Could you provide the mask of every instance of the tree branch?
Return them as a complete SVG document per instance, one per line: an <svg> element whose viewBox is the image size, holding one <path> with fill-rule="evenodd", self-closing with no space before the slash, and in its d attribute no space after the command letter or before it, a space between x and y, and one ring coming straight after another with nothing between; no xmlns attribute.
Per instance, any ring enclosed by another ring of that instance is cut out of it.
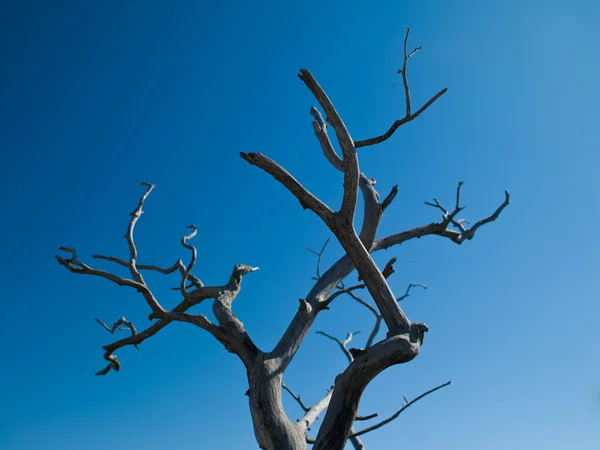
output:
<svg viewBox="0 0 600 450"><path fill-rule="evenodd" d="M365 288L365 284L359 284L350 287L344 288L346 287L340 287L338 291L331 295L324 301L319 303L319 309L329 309L329 304L339 296L343 294L350 293L355 290Z"/></svg>
<svg viewBox="0 0 600 450"><path fill-rule="evenodd" d="M127 320L123 317L119 318L121 319L116 320L112 327L108 327L105 322L97 318L95 320L109 332L113 334L117 331L121 331L130 330L132 336L137 335L137 330L133 323ZM139 350L138 344L134 344L135 348Z"/></svg>
<svg viewBox="0 0 600 450"><path fill-rule="evenodd" d="M378 417L378 413L374 413L366 416L363 416L357 415L355 419L357 421L365 421Z"/></svg>
<svg viewBox="0 0 600 450"><path fill-rule="evenodd" d="M137 221L143 212L142 210L143 204L155 185L145 182L141 184L147 187L146 192L141 197L135 210L131 213L131 217L125 237L127 241L130 252L130 258L128 263L126 264L134 280L122 278L104 271L93 269L77 260L77 255L75 249L60 247L60 249L73 255L68 260L56 255L57 261L73 273L85 274L103 277L121 286L126 286L133 287L144 296L147 303L152 310L154 315L159 316L164 314L165 312L153 295L147 286L142 276L139 272L136 266L137 256L137 250L133 238L133 232ZM104 259L116 260L116 258L107 258Z"/></svg>
<svg viewBox="0 0 600 450"><path fill-rule="evenodd" d="M338 344L340 348L347 358L350 364L353 360L353 356L347 346L351 341L354 335L355 335L361 332L357 331L353 333L348 333L344 341L342 341L337 338L322 331L317 331L317 333L326 337L334 341Z"/></svg>
<svg viewBox="0 0 600 450"><path fill-rule="evenodd" d="M106 260L128 268L134 280L128 279L105 271L92 268L78 260L76 249L61 246L60 249L71 255L69 259L56 255L57 261L71 272L102 277L119 285L131 287L142 293L152 310L149 320L158 319L153 325L138 333L134 325L124 318L118 319L111 328L99 319L95 320L112 334L118 330L129 329L132 335L103 347L105 351L104 358L109 364L96 375L104 375L111 370L120 370L120 364L114 352L123 346L132 345L137 348L140 343L155 334L172 321L186 322L197 326L209 332L230 351L239 355L248 369L252 365L259 351L246 332L243 325L231 311L231 305L241 289L241 281L245 274L259 269L241 264L235 266L227 284L220 286L204 286L199 279L191 274L197 258L197 251L188 241L196 235L197 229L194 225L188 226L193 231L182 239L182 245L193 253L188 267L179 260L170 268L162 268L156 265L137 265L137 250L133 237L135 225L142 213L143 204L155 185L142 183L147 189L140 199L136 208L132 213L125 237L128 243L130 254L129 261L114 257L96 254L93 258ZM147 286L139 270L153 270L167 275L179 269L182 276L179 289L185 298L172 311L166 311L160 306ZM206 316L186 313L187 309L209 298L214 298L213 311L219 322L219 326L214 325ZM188 293L186 283L189 278L195 290Z"/></svg>
<svg viewBox="0 0 600 450"><path fill-rule="evenodd" d="M359 436L375 430L389 423L398 417L402 412L415 403L421 399L434 392L438 390L451 384L451 380L420 395L414 399L408 402L394 414L386 419L380 422L362 430L353 433L350 437Z"/></svg>
<svg viewBox="0 0 600 450"><path fill-rule="evenodd" d="M317 252L309 247L306 248L312 253L315 254L318 258L316 266L316 276L315 280L317 280L321 278L320 269L324 252L330 240L330 238L328 238L323 245L320 251L318 252Z"/></svg>
<svg viewBox="0 0 600 450"><path fill-rule="evenodd" d="M359 180L359 187L363 196L364 203L363 224L359 235L362 242L369 242L374 239L384 210L394 198L393 190L383 202L387 204L379 204L379 195L375 189L375 179L369 179L364 173L360 173ZM320 113L315 107L311 107L310 113L315 119L312 123L315 134L319 142L324 155L334 168L344 173L344 163L334 149L327 132L327 126Z"/></svg>
<svg viewBox="0 0 600 450"><path fill-rule="evenodd" d="M58 255L55 255L56 260L67 269L73 273L97 276L107 279L120 286L126 286L131 287L141 292L144 286L133 280L125 278L119 277L111 273L105 271L94 269L79 261L78 262L76 250L72 248L62 247L58 249L72 254L71 258L67 259L63 258Z"/></svg>
<svg viewBox="0 0 600 450"><path fill-rule="evenodd" d="M469 240L473 238L475 233L477 229L486 224L494 221L498 218L503 209L510 204L510 196L508 191L505 191L505 201L496 209L492 215L486 218L475 223L471 228L467 230L461 235L463 240Z"/></svg>
<svg viewBox="0 0 600 450"><path fill-rule="evenodd" d="M364 390L373 378L382 371L393 365L406 363L416 357L422 344L423 336L427 329L426 325L413 323L409 333L391 336L367 349L361 351L354 355L354 360L336 379L332 397L322 425L317 436L314 450L328 450L343 449L346 440L340 440L340 433L348 436L355 420L359 403Z"/></svg>
<svg viewBox="0 0 600 450"><path fill-rule="evenodd" d="M303 410L304 412L308 412L310 408L306 407L304 403L302 401L299 395L295 394L286 384L282 382L282 388L288 392L300 406Z"/></svg>
<svg viewBox="0 0 600 450"><path fill-rule="evenodd" d="M419 283L413 283L409 284L406 290L404 295L403 295L396 300L401 301L410 296L410 290L414 287L419 287L425 289L427 289L427 286Z"/></svg>
<svg viewBox="0 0 600 450"><path fill-rule="evenodd" d="M136 267L137 259L137 249L134 242L133 234L136 223L143 213L142 209L145 201L155 186L154 184L143 182L140 184L147 187L146 191L141 197L135 210L131 213L131 217L126 234L124 236L127 241L130 253L130 255L128 267L133 278L136 282L143 286L143 287L140 291L155 315L159 315L164 314L164 310L159 304L147 287L143 277Z"/></svg>
<svg viewBox="0 0 600 450"><path fill-rule="evenodd" d="M186 322L197 326L209 332L231 352L238 354L244 363L248 366L252 364L258 350L246 333L241 324L230 310L221 314L222 326L215 326L205 315L185 314L188 309L206 298L217 298L223 296L218 303L230 304L238 293L241 287L241 277L254 269L244 265L236 265L228 283L221 286L205 286L190 293L191 300L185 299L172 310L167 312L155 323L141 332L137 333L108 345L103 346L105 353L104 357L109 363L106 368L96 374L104 375L112 369L117 370L120 365L114 352L120 348L129 345L134 345L137 349L139 344L159 331L173 321ZM221 305L219 312L229 307ZM111 331L104 323L97 319L104 327Z"/></svg>
<svg viewBox="0 0 600 450"><path fill-rule="evenodd" d="M492 215L479 221L469 229L465 228L462 221L457 221L460 231L449 230L448 225L455 221L455 216L465 208L460 206L460 187L464 183L460 182L457 189L457 205L453 211L448 211L434 198L434 203L424 202L428 205L442 210L444 213L442 221L404 231L399 233L375 240L370 250L372 252L391 247L415 238L419 238L429 235L437 235L445 237L458 244L462 244L466 240L471 240L474 236L476 231L482 226L496 220L505 207L510 204L510 197L508 191L505 191L505 201L496 209Z"/></svg>
<svg viewBox="0 0 600 450"><path fill-rule="evenodd" d="M408 60L422 48L421 45L408 54L407 49L408 40L410 29L407 29L404 42L404 55L402 69L398 70L398 73L402 75L405 96L406 108L406 113L404 118L395 121L389 129L388 131L381 135L376 137L355 142L355 147L357 148L378 144L390 138L399 127L415 119L420 115L440 97L448 90L445 88L440 91L429 100L420 108L414 113L411 112L411 106L410 91L407 76L407 66Z"/></svg>
<svg viewBox="0 0 600 450"><path fill-rule="evenodd" d="M189 240L196 236L197 232L197 227L193 224L186 227L193 231L187 236L183 236L181 242L182 246L191 251L191 260L189 264L182 274L182 279L180 285L180 290L185 298L189 296L189 294L187 291L186 284L189 276L195 264L197 257L197 251L195 247L187 242Z"/></svg>
<svg viewBox="0 0 600 450"><path fill-rule="evenodd" d="M179 269L181 261L179 259L171 266L167 268L160 267L155 265L147 265L137 264L138 270L149 270L156 271L163 274L170 274L174 272ZM103 255L99 254L94 254L91 258L106 260L116 263L125 267L128 267L128 262L116 257Z"/></svg>
<svg viewBox="0 0 600 450"><path fill-rule="evenodd" d="M298 76L310 90L325 112L328 121L334 128L341 149L343 160L344 186L342 203L339 211L339 215L343 221L353 224L356 208L358 196L358 189L360 173L358 165L358 159L353 141L345 125L327 95L310 72L305 69L300 69Z"/></svg>
<svg viewBox="0 0 600 450"><path fill-rule="evenodd" d="M266 156L256 152L248 153L241 152L240 155L244 160L268 173L287 188L299 201L303 209L309 209L316 214L329 226L332 222L333 211L305 188L290 174L278 164Z"/></svg>
<svg viewBox="0 0 600 450"><path fill-rule="evenodd" d="M160 267L155 265L139 264L136 265L139 270L149 270L158 272L164 274L170 274L178 270L183 276L187 269L183 262L179 259L171 266L167 268ZM116 257L99 254L94 254L91 258L106 260L113 262L125 267L128 267L128 262ZM188 277L194 287L199 288L203 287L203 282L198 278L189 272ZM181 290L178 286L175 290Z"/></svg>
<svg viewBox="0 0 600 450"><path fill-rule="evenodd" d="M329 390L327 394L320 400L308 409L306 413L298 422L298 426L305 432L309 430L312 424L327 407L331 399L333 392L332 390Z"/></svg>

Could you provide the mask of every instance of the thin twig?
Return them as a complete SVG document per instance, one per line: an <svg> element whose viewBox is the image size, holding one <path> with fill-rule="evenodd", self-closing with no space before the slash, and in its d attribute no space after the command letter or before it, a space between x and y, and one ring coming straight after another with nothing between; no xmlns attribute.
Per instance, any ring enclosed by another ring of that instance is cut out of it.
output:
<svg viewBox="0 0 600 450"><path fill-rule="evenodd" d="M390 138L399 127L415 119L448 90L446 88L442 89L413 114L412 111L409 85L407 77L407 64L409 59L422 49L420 45L408 54L407 48L410 29L407 29L403 45L404 55L402 68L397 72L402 75L406 106L405 117L394 122L387 132L379 136L354 142L356 150L357 148L374 145L382 142Z"/></svg>
<svg viewBox="0 0 600 450"><path fill-rule="evenodd" d="M317 334L320 334L334 341L338 344L340 348L347 358L350 364L354 358L351 351L346 346L351 342L354 335L355 335L361 332L357 331L352 333L348 333L345 339L342 341L337 338L322 331L317 331Z"/></svg>
<svg viewBox="0 0 600 450"><path fill-rule="evenodd" d="M438 390L451 384L451 380L420 395L414 399L408 402L394 414L388 418L380 422L369 427L354 433L352 436L359 436L375 430L383 426L397 418L402 412L415 403L421 399L434 392Z"/></svg>
<svg viewBox="0 0 600 450"><path fill-rule="evenodd" d="M334 300L339 296L343 294L350 293L355 290L366 288L365 284L360 284L352 286L346 288L342 288L337 291L331 295L324 301L320 302L319 307L321 309L329 309L329 306L333 300Z"/></svg>
<svg viewBox="0 0 600 450"><path fill-rule="evenodd" d="M397 299L397 301L401 301L410 296L410 290L414 287L419 287L425 289L427 289L427 286L423 284L417 283L410 283L407 288L404 295L403 295Z"/></svg>
<svg viewBox="0 0 600 450"><path fill-rule="evenodd" d="M95 320L108 331L112 334L116 333L114 331L129 330L132 336L137 335L137 330L133 323L127 320L123 317L122 317L115 322L112 327L108 327L105 322L97 318ZM137 343L133 343L134 347L139 350ZM121 327L122 324L125 327Z"/></svg>
<svg viewBox="0 0 600 450"><path fill-rule="evenodd" d="M191 259L189 264L186 269L183 273L180 285L180 289L185 299L188 295L187 288L186 286L187 280L195 264L197 257L197 251L195 247L187 242L189 240L196 236L197 232L197 227L193 224L186 227L192 230L190 234L182 237L181 242L182 246L190 250L191 254Z"/></svg>
<svg viewBox="0 0 600 450"><path fill-rule="evenodd" d="M286 384L282 382L282 388L288 392L297 402L304 411L304 412L308 412L310 408L305 405L301 399L299 395L295 394Z"/></svg>
<svg viewBox="0 0 600 450"><path fill-rule="evenodd" d="M307 247L307 249L318 257L316 268L316 280L320 279L321 278L320 269L322 261L322 258L326 248L331 238L327 238L322 247L320 251L318 252L309 247Z"/></svg>

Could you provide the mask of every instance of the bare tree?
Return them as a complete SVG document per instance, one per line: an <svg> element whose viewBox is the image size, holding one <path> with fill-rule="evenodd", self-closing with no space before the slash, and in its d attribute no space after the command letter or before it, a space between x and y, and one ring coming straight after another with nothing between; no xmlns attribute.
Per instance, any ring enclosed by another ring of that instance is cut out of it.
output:
<svg viewBox="0 0 600 450"><path fill-rule="evenodd" d="M241 264L235 265L228 281L220 286L206 286L193 272L197 254L195 247L188 242L198 233L194 225L189 225L190 233L182 238L181 244L191 255L187 265L180 259L168 268L138 263L133 232L146 200L155 185L142 182L145 191L132 214L125 235L130 255L125 259L97 254L92 258L106 260L128 269L130 277L122 277L106 271L93 268L79 260L75 249L61 247L70 257L55 256L59 263L73 273L98 276L141 293L151 311L149 318L152 324L141 331L125 318L120 318L111 326L97 319L110 334L124 330L131 334L104 347L107 364L97 375L120 370L121 364L114 352L127 345L137 346L172 322L186 322L208 331L231 352L237 355L246 367L249 386L247 393L257 443L264 450L306 450L308 443L318 450L342 450L349 439L356 450L364 447L359 437L388 423L421 398L449 384L442 384L405 403L394 415L361 430L355 430L355 422L373 419L378 415L359 416L358 407L363 391L379 373L394 365L407 363L418 355L428 328L425 324L411 322L398 303L407 297L413 288L426 286L412 283L401 297L395 296L386 280L393 271L394 257L380 270L370 254L422 236L437 235L459 244L471 239L480 227L495 220L509 203L509 195L506 191L504 201L491 215L472 224L457 216L464 209L460 202L462 182L457 183L454 207L447 209L436 199L426 204L442 211L441 220L382 237L376 235L384 212L399 192L396 185L381 202L374 181L359 170L357 149L378 144L390 138L399 127L415 119L446 92L444 88L413 113L407 74L407 63L422 47L407 51L409 29L404 41L404 55L401 73L405 94L406 114L380 136L354 141L326 93L309 71L302 68L298 76L314 96L325 114L325 121L317 108L311 108L313 128L325 156L332 166L343 173L343 192L339 208L335 210L314 195L281 166L261 153L239 153L243 159L269 174L289 190L302 206L316 214L331 231L346 253L321 274L321 261L325 246L318 252L317 271L314 286L299 302L298 310L274 348L267 351L257 347L231 308L240 291L243 276L259 268ZM372 313L376 320L363 348L347 348L356 333L350 333L343 341L322 331L323 336L335 341L346 356L349 364L337 377L328 394L315 404L308 407L281 379L320 312L342 295L349 295ZM179 273L180 304L167 311L152 292L141 273L152 270L165 274ZM306 413L295 423L287 415L282 405L282 389L290 394ZM213 323L205 315L188 313L190 308L212 298L212 307L217 323ZM362 225L358 232L354 227L360 189L363 198ZM325 417L314 439L307 436L311 425L326 410ZM344 281L356 268L361 284L345 287ZM329 126L334 130L341 156L334 148L328 132ZM358 296L357 291L367 289L375 305ZM388 330L384 338L377 340L382 321Z"/></svg>

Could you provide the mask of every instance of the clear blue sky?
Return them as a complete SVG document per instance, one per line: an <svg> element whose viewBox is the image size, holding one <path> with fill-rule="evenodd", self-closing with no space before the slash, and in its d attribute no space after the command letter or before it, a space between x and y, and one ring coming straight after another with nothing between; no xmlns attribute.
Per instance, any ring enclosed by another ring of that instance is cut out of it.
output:
<svg viewBox="0 0 600 450"><path fill-rule="evenodd" d="M256 448L248 409L243 365L205 333L184 324L173 324L135 350L121 350L122 372L93 377L104 364L101 347L112 339L93 319L111 321L123 316L144 327L148 311L140 296L102 280L70 274L53 259L59 245L74 246L88 263L95 252L125 256L124 229L145 181L157 183L136 230L140 261L168 265L187 254L178 242L188 223L199 225L197 274L208 284L223 284L237 262L262 267L248 277L233 307L257 343L266 350L275 344L311 284L315 259L304 246L319 247L328 236L327 229L269 177L239 158L238 151L261 151L281 163L314 192L335 206L340 198L341 177L323 159L310 124L309 108L316 103L295 74L300 67L309 68L329 93L356 140L382 133L402 113L401 46L405 28L412 27L411 46L424 45L408 68L415 106L445 86L449 92L423 116L400 131L384 145L360 150L361 167L385 194L397 182L400 193L383 220L382 235L438 220L439 214L422 203L434 197L451 204L457 180L464 180L465 218L476 219L492 212L510 189L513 201L500 220L480 230L475 239L459 247L436 236L408 243L377 258L399 257L391 288L400 294L409 282L427 283L429 290L416 292L403 304L410 318L430 325L421 355L409 365L394 367L376 379L366 392L360 412L388 415L403 401L449 379L454 383L414 406L392 424L363 438L369 450L410 446L411 450L456 449L597 449L600 441L600 242L597 234L600 221L600 7L596 1L307 1L301 2L33 1L5 2L0 17L0 108L2 268L0 341L2 345L0 447L7 450ZM346 362L336 346L312 332L284 379L309 402L318 400ZM339 299L330 312L322 314L314 328L338 335L371 326L371 316L347 299ZM167 307L179 299L171 290L178 278L147 277ZM285 399L292 418L301 417L297 405ZM340 255L339 246L331 245L326 264Z"/></svg>

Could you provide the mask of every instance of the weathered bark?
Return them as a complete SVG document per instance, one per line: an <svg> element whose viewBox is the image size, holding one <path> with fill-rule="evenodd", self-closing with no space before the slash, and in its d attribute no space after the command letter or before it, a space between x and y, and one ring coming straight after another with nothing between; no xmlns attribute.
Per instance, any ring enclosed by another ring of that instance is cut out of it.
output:
<svg viewBox="0 0 600 450"><path fill-rule="evenodd" d="M257 359L252 370L248 372L249 386L248 394L255 435L260 448L264 450L305 450L307 447L305 434L301 427L291 422L283 409L281 394L282 379L281 364L280 360L267 358L263 353Z"/></svg>
<svg viewBox="0 0 600 450"><path fill-rule="evenodd" d="M359 353L345 371L336 378L332 398L329 404L325 418L317 436L313 450L343 450L358 412L358 406L363 392L366 387L375 376L392 365L405 363L417 356L422 340L424 330L418 326L413 326L410 333L391 337Z"/></svg>

